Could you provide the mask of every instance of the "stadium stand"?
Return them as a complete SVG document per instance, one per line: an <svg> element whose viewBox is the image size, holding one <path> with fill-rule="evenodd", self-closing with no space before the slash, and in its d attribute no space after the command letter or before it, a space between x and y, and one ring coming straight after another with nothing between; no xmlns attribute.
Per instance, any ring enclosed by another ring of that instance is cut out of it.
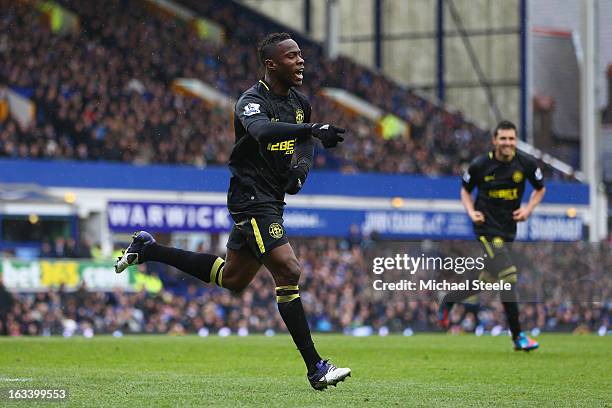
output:
<svg viewBox="0 0 612 408"><path fill-rule="evenodd" d="M284 28L254 20L247 10L231 2L184 3L224 26L227 40L222 45L201 40L187 24L168 16L160 16L144 2L94 2L62 1L63 5L79 15L81 31L54 35L38 12L26 4L3 1L4 18L1 23L6 36L2 50L3 60L8 61L0 69L1 80L14 90L33 99L37 107L36 124L31 129L23 129L11 120L0 127L0 155L10 157L61 158L121 161L139 163L175 163L201 166L226 163L233 138L226 111L173 93L170 84L177 77L197 78L233 98L252 84L257 75L252 68L258 65L254 49L256 41L267 30ZM301 39L308 69L304 90L312 99L314 110L313 116L349 128L352 136L334 154L320 150L315 165L320 168L338 168L346 172L371 171L394 173L459 174L464 164L487 144L486 132L463 119L461 113L452 113L430 102L345 58L332 62L322 57L320 46ZM324 87L343 88L410 123L410 134L386 139L379 137L376 123L348 112L320 94Z"/></svg>
<svg viewBox="0 0 612 408"><path fill-rule="evenodd" d="M96 333L162 333L175 334L198 333L202 335L228 328L234 333L240 330L253 333L284 331L283 324L275 308L272 277L263 269L239 298L226 291L203 286L185 275L151 264L148 273L161 275L165 289L155 293L89 292L84 287L74 293L60 290L43 293L16 295L7 319L10 335L83 334L91 329ZM303 301L312 329L319 332L376 333L385 326L391 333L415 332L437 330L437 300L434 291L423 298L410 298L404 292L377 294L371 289L371 275L367 259L373 240L356 237L344 239L321 238L314 240L293 240L304 272L301 284ZM587 301L596 298L597 291L610 286L609 278L605 274L612 266L612 258L608 247L591 247L582 243L572 243L560 249L556 244L521 244L520 250L525 256L524 263L534 265L521 271L520 291L525 297L534 296L534 290L548 286L555 295L546 297L545 301L524 304L522 318L525 328L546 331L596 331L602 326L610 326L609 309L607 303ZM503 310L499 303L483 297L479 318L483 331L501 333L506 326ZM456 321L455 331L474 330L474 321L460 319L463 309L458 307L454 313ZM585 266L578 278L573 267L577 263ZM577 278L596 284L576 285ZM377 253L382 251L378 242Z"/></svg>

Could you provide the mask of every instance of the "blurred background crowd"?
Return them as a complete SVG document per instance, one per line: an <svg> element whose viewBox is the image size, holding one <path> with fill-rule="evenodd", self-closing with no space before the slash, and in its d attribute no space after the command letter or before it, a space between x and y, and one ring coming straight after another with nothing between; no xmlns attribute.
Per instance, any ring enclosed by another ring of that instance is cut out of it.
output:
<svg viewBox="0 0 612 408"><path fill-rule="evenodd" d="M148 275L160 277L164 289L131 293L117 291L108 293L87 291L85 286L74 292L58 290L43 293L12 295L0 292L0 312L3 316L4 331L11 335L34 335L98 333L164 333L175 334L198 333L202 335L229 330L233 333L259 333L284 331L284 325L276 309L273 279L264 267L243 293L235 296L228 291L206 285L172 268L156 263L140 266ZM438 330L436 313L441 292L374 291L372 285L376 278L391 282L407 277L405 273L378 275L372 273L372 255L397 252L398 247L415 256L421 255L424 244L388 243L370 240L319 238L291 240L304 270L300 284L302 300L313 331L321 332L342 332L351 334L386 333L407 333ZM612 259L609 246L591 246L583 243L547 244L522 243L514 245L520 270L518 286L519 299L523 301L522 316L524 328L545 331L597 331L602 327L610 327L609 292L611 285L608 271L612 269ZM475 331L500 334L506 327L504 314L496 293L486 292L453 310L451 331ZM443 254L456 253L457 243L430 243L428 253ZM583 265L580 271L574 265Z"/></svg>
<svg viewBox="0 0 612 408"><path fill-rule="evenodd" d="M268 27L244 15L233 4L209 6L206 16L224 27L226 35L224 44L203 41L188 25L156 15L141 1L110 0L103 2L64 0L59 3L79 15L81 28L78 32L55 36L36 10L21 2L0 0L3 11L0 20L0 55L5 62L0 67L0 82L35 101L38 113L33 128L23 129L11 119L0 125L0 156L37 158L122 161L132 163L175 163L191 165L226 164L233 142L230 112L175 93L170 84L175 78L197 78L235 99L260 77L254 44L267 33ZM329 122L348 128L351 135L341 147L332 152L318 151L316 166L351 172L417 173L430 175L459 174L463 165L487 148L488 134L463 118L461 113L448 111L344 57L332 62L323 57L321 48L305 41L302 46L306 64L305 85L301 90L310 97L313 108L312 120ZM319 93L323 87L340 87L409 123L409 133L383 139L374 122L345 110Z"/></svg>

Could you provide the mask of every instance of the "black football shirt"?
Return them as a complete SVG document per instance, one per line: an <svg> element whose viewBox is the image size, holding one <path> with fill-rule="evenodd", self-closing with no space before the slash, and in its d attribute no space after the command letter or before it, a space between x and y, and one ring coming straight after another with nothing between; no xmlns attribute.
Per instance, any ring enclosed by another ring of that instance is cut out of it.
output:
<svg viewBox="0 0 612 408"><path fill-rule="evenodd" d="M478 157L471 164L462 178L463 187L471 193L474 188L478 188L475 206L475 210L482 212L485 217L485 222L480 225L474 224L474 231L479 236L493 237L498 236L507 241L513 241L516 235L516 224L511 214L520 207L525 188L526 179L537 190L544 188L542 172L534 158L517 150L510 162L503 162L496 159L493 151Z"/></svg>
<svg viewBox="0 0 612 408"><path fill-rule="evenodd" d="M273 93L262 79L241 95L235 106L234 119L235 143L229 161L229 168L232 174L228 194L228 208L233 217L271 215L282 216L284 204L284 188L297 142L296 137L278 135L273 142L258 140L247 131L249 124L262 119L273 122L282 122L296 124L310 122L311 110L310 104L305 96L292 88L288 96L280 96Z"/></svg>

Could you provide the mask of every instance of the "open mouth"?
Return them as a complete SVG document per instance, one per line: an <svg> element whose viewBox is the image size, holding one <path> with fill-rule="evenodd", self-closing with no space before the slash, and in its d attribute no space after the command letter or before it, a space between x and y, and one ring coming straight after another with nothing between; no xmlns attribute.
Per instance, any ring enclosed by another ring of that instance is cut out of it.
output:
<svg viewBox="0 0 612 408"><path fill-rule="evenodd" d="M295 77L299 80L303 80L303 75L304 71L303 67L295 72Z"/></svg>

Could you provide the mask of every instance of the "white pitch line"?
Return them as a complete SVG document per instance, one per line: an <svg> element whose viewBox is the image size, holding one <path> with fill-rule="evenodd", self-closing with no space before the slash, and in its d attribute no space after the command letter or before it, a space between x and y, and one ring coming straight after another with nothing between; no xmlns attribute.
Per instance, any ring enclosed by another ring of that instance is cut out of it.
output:
<svg viewBox="0 0 612 408"><path fill-rule="evenodd" d="M0 377L0 382L29 382L33 380L30 378L8 378Z"/></svg>

